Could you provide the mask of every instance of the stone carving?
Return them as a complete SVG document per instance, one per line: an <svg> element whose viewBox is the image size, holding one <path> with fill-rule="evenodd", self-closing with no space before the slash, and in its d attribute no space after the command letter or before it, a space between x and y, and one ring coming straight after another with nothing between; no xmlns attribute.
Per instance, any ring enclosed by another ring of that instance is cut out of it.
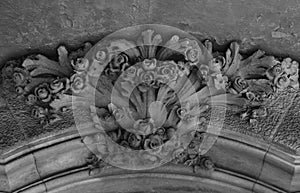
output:
<svg viewBox="0 0 300 193"><path fill-rule="evenodd" d="M109 165L105 162L97 157L96 155L91 152L87 158L86 157L86 162L89 169L89 175L94 175L99 174L104 167L109 167Z"/></svg>
<svg viewBox="0 0 300 193"><path fill-rule="evenodd" d="M209 171L213 171L214 169L214 164L210 158L211 157L205 156L200 154L199 149L201 149L201 143L202 143L206 133L196 132L194 138L190 143L185 150L175 152L174 158L171 162L178 164L183 164L185 165L193 168L193 172L197 173L200 170Z"/></svg>
<svg viewBox="0 0 300 193"><path fill-rule="evenodd" d="M207 40L203 44L193 39L183 38L176 34L166 41L161 35L152 30L144 30L137 42L124 39L116 39L104 43L105 47L92 46L88 43L80 50L70 53L62 45L58 49L58 62L39 54L33 55L21 60L9 61L2 70L2 78L14 80L15 91L28 105L33 107L32 116L36 117L42 124L53 123L61 118L64 113L83 107L89 109L95 127L100 133L94 136L87 136L84 140L86 144L92 144L95 151L105 154L109 152L124 151L130 158L132 150L142 150L151 154L147 155L150 161L161 159L173 148L172 157L176 157L178 163L210 169L213 164L198 153L192 154L188 151L183 158L178 158L176 152L181 146L180 136L189 130L191 138L197 138L195 132L199 123L199 115L212 109L211 103L237 109L240 115L241 120L246 120L256 128L259 124L259 119L268 116L268 105L270 100L280 93L299 89L298 76L299 63L289 58L281 59L266 55L263 51L259 50L249 57L243 57L239 52L239 46L238 42L232 42L225 53L213 51L211 42ZM110 138L110 142L100 132L105 132ZM117 162L120 157L109 157Z"/></svg>
<svg viewBox="0 0 300 193"><path fill-rule="evenodd" d="M195 137L191 142L186 149L182 150L178 149L178 150L174 152L174 158L171 162L177 164L182 164L193 168L193 172L196 173L200 171L213 171L215 166L214 165L213 161L208 156L204 156L200 154L199 149L204 137L204 133L196 132ZM87 158L86 157L86 161L90 171L89 170L90 175L94 175L100 173L103 168L107 167L111 167L111 165L110 165L91 152Z"/></svg>
<svg viewBox="0 0 300 193"><path fill-rule="evenodd" d="M74 75L75 73L77 58L83 56L91 46L91 43L86 43L83 48L69 54L64 46L59 46L58 51L59 58L58 62L51 60L40 54L28 56L26 59L21 61L17 60L7 62L2 70L2 77L5 79L12 79L14 82L15 90L24 101L29 105L34 107L32 111L32 116L38 118L42 124L47 123L54 122L60 118L62 111L56 111L51 107L51 103L56 99L60 98L65 93L72 94L78 85L78 81Z"/></svg>

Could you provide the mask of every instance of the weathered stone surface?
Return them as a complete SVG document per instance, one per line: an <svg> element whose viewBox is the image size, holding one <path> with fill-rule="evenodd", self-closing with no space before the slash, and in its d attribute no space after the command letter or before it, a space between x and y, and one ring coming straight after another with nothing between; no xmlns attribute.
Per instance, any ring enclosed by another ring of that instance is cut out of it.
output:
<svg viewBox="0 0 300 193"><path fill-rule="evenodd" d="M66 170L66 171L72 168L76 168L82 166L86 164L86 160L85 160L89 153L90 152L86 146L78 140L77 141L73 141L65 142L64 143L35 152L34 154L36 161L36 166L38 170L41 177L44 177L52 175L58 172L60 172Z"/></svg>
<svg viewBox="0 0 300 193"><path fill-rule="evenodd" d="M216 39L218 43L222 44L235 39L242 40L242 48L247 49L254 47L259 47L273 54L288 55L295 57L299 60L299 43L298 39L300 26L297 21L299 20L299 3L295 1L287 1L283 0L279 1L262 1L258 0L252 1L222 1L218 0L208 1L183 1L179 0L173 1L172 0L162 1L151 1L150 8L151 22L172 25L193 33L203 37L211 37Z"/></svg>
<svg viewBox="0 0 300 193"><path fill-rule="evenodd" d="M149 23L149 15L148 11L149 1L137 1L131 0L126 2L117 0L109 1L86 1L82 0L78 1L63 0L47 1L36 1L32 0L26 1L18 1L6 0L1 2L0 8L1 16L0 26L1 26L0 38L1 46L1 61L11 56L15 56L20 54L33 52L33 50L42 50L54 55L53 49L60 43L64 43L70 45L77 45L85 40L97 40L107 34L123 27L134 25L140 23Z"/></svg>
<svg viewBox="0 0 300 193"><path fill-rule="evenodd" d="M39 180L40 176L35 164L35 159L32 154L27 155L23 157L23 158L16 161L10 163L5 166L6 173L8 180L10 188L10 191L14 190L23 186L27 184L29 184Z"/></svg>
<svg viewBox="0 0 300 193"><path fill-rule="evenodd" d="M297 184L292 184L292 179L294 175L294 166L284 164L284 160L283 160L276 157L276 155L272 155L271 153L267 153L265 158L264 160L264 164L261 171L260 175L258 179L259 180L267 181L269 185L270 184L280 189L285 190L292 192L296 190L299 190L299 185Z"/></svg>
<svg viewBox="0 0 300 193"><path fill-rule="evenodd" d="M295 153L299 154L300 150L300 111L299 113L300 105L300 97L299 93L297 93L294 100L289 109L289 111L285 112L285 115L279 127L277 132L274 137L274 143L277 144L290 147L291 150Z"/></svg>
<svg viewBox="0 0 300 193"><path fill-rule="evenodd" d="M300 44L297 39L299 35L300 27L298 21L300 16L299 11L299 4L297 1L273 0L268 2L257 0L249 2L247 1L193 1L189 0L183 1L179 0L175 1L171 0L161 1L152 0L108 1L83 0L77 1L60 0L48 1L36 1L32 0L22 1L5 0L1 1L0 12L1 20L0 22L1 62L9 57L32 52L37 49L54 55L53 48L57 46L59 42L73 45L77 45L85 40L98 40L104 35L123 27L139 24L152 23L158 23L171 25L190 32L204 38L210 37L216 39L218 43L222 44L235 39L242 40L242 47L249 50L253 47L259 47L271 53L283 55L289 55L299 59Z"/></svg>

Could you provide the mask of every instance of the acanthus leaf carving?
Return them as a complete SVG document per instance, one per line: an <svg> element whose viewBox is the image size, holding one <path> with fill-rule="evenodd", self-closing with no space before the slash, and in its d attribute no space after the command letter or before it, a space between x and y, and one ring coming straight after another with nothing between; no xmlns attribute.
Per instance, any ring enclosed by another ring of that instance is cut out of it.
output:
<svg viewBox="0 0 300 193"><path fill-rule="evenodd" d="M164 37L152 30L145 30L136 42L124 38L116 39L100 44L105 46L97 48L87 44L79 52L68 53L65 47L61 46L58 49L58 61L53 61L42 55L37 55L26 58L20 66L14 62L8 62L3 70L3 76L14 80L17 93L22 96L28 105L34 106L32 114L43 122L52 122L60 119L60 114L71 109L71 107L85 108L89 110L96 129L101 130L102 126L113 141L119 143L122 147L147 150L152 153L148 160L160 159L164 152L160 145L169 140L170 144L174 149L179 148L176 141L170 139L175 136L174 131L178 131L182 128L189 128L194 129L198 115L209 110L211 103L221 106L237 107L241 119L245 119L252 125L256 126L261 118L267 117L268 105L264 101L270 99L276 93L299 89L298 76L299 63L289 58L281 60L272 56L266 55L263 51L259 50L249 57L245 58L239 53L239 46L238 42L232 42L226 52L213 52L211 41L207 40L203 44L194 39L184 38L174 35L160 48ZM203 156L199 154L189 158L185 165L198 166L204 160ZM98 147L99 152L116 151L112 145L110 150L103 147ZM121 125L125 129L118 129ZM127 100L131 101L129 106Z"/></svg>

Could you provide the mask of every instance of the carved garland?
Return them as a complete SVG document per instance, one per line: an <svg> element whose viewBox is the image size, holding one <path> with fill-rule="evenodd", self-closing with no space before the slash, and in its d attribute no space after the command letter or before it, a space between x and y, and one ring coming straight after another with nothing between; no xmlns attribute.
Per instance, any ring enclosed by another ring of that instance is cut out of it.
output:
<svg viewBox="0 0 300 193"><path fill-rule="evenodd" d="M249 57L245 58L239 53L239 43L232 42L226 53L212 52L212 42L206 40L203 45L194 40L173 35L164 45L165 50L158 47L162 40L159 34L153 35L155 31L147 30L142 33L140 42L135 43L122 39L112 41L107 47L90 51L92 45L87 42L83 48L69 54L65 47L61 46L58 49L58 61L53 61L40 54L28 57L20 63L13 61L8 61L2 71L3 78L14 80L16 92L33 108L32 115L44 123L51 123L59 119L62 114L71 107L72 101L81 106L94 97L102 99L96 101L96 106L90 109L96 128L103 127L112 140L125 148L137 150L146 150L158 156L165 151L159 147L167 141L174 150L174 162L204 169L212 169L213 165L210 159L199 154L202 131L193 132L194 138L184 151L176 151L181 148L176 142L176 134L181 128L187 128L192 121L199 118L199 113L204 112L210 109L208 101L212 100L218 103L238 107L242 119L248 119L251 124L256 124L258 118L267 116L267 111L264 101L273 97L274 94L288 89L299 90L298 75L299 63L289 58L281 59L266 55L263 51L259 50ZM107 145L103 146L99 145L99 139L102 135L95 136L89 136L84 139L85 144L92 144L98 139L97 152L106 151ZM129 99L132 105L127 109L135 109L133 113L124 108L123 98ZM195 106L191 101L196 98L205 102ZM119 92L117 98L111 98L111 94L115 88ZM148 42L152 46L138 46L142 43ZM177 104L178 98L184 98L183 103ZM222 96L226 96L226 101L222 101ZM143 108L149 106L149 112ZM92 51L93 61L89 56ZM109 64L103 67L102 62ZM144 84L134 84L140 81ZM91 88L97 91L91 93ZM187 76L189 81L184 80ZM177 95L173 94L175 89Z"/></svg>

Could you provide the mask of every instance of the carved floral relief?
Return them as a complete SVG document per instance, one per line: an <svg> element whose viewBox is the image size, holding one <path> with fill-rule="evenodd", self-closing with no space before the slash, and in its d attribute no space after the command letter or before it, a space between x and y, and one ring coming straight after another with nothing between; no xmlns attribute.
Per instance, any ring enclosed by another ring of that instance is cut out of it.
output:
<svg viewBox="0 0 300 193"><path fill-rule="evenodd" d="M243 57L239 51L239 46L238 42L232 42L226 52L222 53L213 50L212 44L208 39L202 43L190 36L172 31L166 35L158 32L162 29L148 25L149 29L139 30L135 28L125 29L121 34L127 32L140 32L133 39L118 34L102 40L94 46L88 43L80 50L69 53L63 45L58 48L58 61L51 60L44 56L39 54L28 57L20 63L9 61L2 70L3 77L14 81L15 91L27 104L33 107L32 116L39 120L41 124L51 124L60 119L64 113L84 108L90 112L93 128L97 130L96 134L85 136L83 140L96 155L100 159L119 166L125 163L125 168L136 168L141 169L153 167L172 160L176 163L181 163L195 168L212 169L214 165L209 158L203 155L201 143L210 123L202 114L209 112L214 108L237 108L239 119L244 120L255 126L261 118L268 116L268 107L264 101L271 100L279 93L289 91L293 92L299 89L298 75L299 63L289 58L282 59L267 55L263 51L259 50L249 57ZM220 118L221 123L225 118Z"/></svg>

